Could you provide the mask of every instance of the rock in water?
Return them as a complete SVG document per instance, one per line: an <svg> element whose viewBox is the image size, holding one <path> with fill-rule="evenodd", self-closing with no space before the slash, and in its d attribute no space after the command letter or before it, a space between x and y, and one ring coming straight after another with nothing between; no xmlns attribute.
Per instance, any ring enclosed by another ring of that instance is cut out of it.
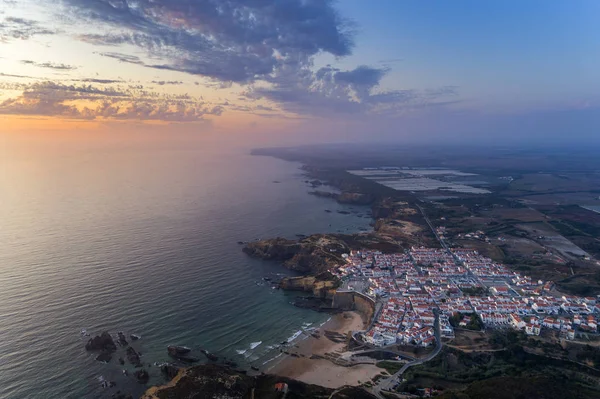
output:
<svg viewBox="0 0 600 399"><path fill-rule="evenodd" d="M129 346L127 349L126 354L127 358L130 363L136 367L141 367L141 362L139 354L137 353L133 347Z"/></svg>
<svg viewBox="0 0 600 399"><path fill-rule="evenodd" d="M169 380L173 379L177 374L179 370L179 368L178 367L171 364L166 364L162 366L161 367L161 371L165 377Z"/></svg>
<svg viewBox="0 0 600 399"><path fill-rule="evenodd" d="M90 351L99 350L108 352L112 352L116 351L116 346L111 335L105 331L99 336L90 339L85 346L86 350Z"/></svg>
<svg viewBox="0 0 600 399"><path fill-rule="evenodd" d="M211 353L204 349L201 350L201 351L209 360L214 361L218 361L218 357L215 355Z"/></svg>
<svg viewBox="0 0 600 399"><path fill-rule="evenodd" d="M138 382L141 383L147 383L149 380L149 375L147 371L143 369L135 372L135 376Z"/></svg>
<svg viewBox="0 0 600 399"><path fill-rule="evenodd" d="M167 347L169 354L181 355L189 353L191 350L190 348L183 346L179 346L171 345Z"/></svg>
<svg viewBox="0 0 600 399"><path fill-rule="evenodd" d="M96 360L99 361L106 363L110 362L110 361L112 358L112 356L110 352L104 351L101 354L96 357Z"/></svg>
<svg viewBox="0 0 600 399"><path fill-rule="evenodd" d="M114 399L133 399L133 396L130 394L123 393L120 391L118 391L112 395L111 398Z"/></svg>
<svg viewBox="0 0 600 399"><path fill-rule="evenodd" d="M128 344L126 337L123 332L118 332L118 341L121 346L127 346Z"/></svg>

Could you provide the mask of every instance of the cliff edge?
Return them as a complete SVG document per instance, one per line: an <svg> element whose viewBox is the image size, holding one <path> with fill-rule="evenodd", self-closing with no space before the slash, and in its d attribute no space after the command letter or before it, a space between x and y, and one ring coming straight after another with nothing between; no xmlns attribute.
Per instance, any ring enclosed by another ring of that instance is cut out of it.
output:
<svg viewBox="0 0 600 399"><path fill-rule="evenodd" d="M372 249L384 252L401 252L404 248L400 243L392 239L372 233L360 233L358 234L315 234L299 240L290 240L282 238L276 238L256 241L246 244L243 251L250 256L262 259L280 261L285 267L298 272L315 276L325 273L346 262L341 254L348 253L353 249Z"/></svg>

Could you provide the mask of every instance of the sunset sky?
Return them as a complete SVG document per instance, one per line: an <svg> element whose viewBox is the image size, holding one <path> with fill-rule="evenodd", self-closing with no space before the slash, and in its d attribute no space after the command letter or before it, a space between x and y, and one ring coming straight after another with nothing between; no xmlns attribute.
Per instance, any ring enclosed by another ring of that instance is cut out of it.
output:
<svg viewBox="0 0 600 399"><path fill-rule="evenodd" d="M600 115L600 1L506 0L501 1L303 0L0 0L0 116L3 132L138 130L264 134L306 138L317 141L415 139L421 138L540 139L572 138L599 139Z"/></svg>

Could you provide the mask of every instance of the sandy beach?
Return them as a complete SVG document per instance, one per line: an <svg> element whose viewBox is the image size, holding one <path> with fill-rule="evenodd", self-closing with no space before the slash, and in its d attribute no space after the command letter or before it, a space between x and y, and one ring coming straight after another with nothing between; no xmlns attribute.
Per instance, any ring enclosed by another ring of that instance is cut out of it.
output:
<svg viewBox="0 0 600 399"><path fill-rule="evenodd" d="M370 379L384 371L374 365L364 364L348 367L339 366L326 359L309 359L313 355L322 355L335 352L344 352L345 343L334 342L325 336L325 331L334 332L345 335L350 331L363 330L364 323L359 312L345 312L334 316L318 330L320 338L311 336L297 343L297 346L289 347L289 352L299 355L299 357L287 355L274 364L268 366L265 372L284 376L312 384L335 388L345 385L357 385Z"/></svg>

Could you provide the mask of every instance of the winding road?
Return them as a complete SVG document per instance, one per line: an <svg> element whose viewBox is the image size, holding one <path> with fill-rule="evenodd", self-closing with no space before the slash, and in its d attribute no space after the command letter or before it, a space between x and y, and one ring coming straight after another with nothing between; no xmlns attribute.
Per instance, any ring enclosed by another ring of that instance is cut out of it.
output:
<svg viewBox="0 0 600 399"><path fill-rule="evenodd" d="M401 375L410 367L424 363L433 359L440 353L443 345L441 339L441 332L439 320L439 315L436 310L435 315L435 320L434 324L436 341L436 346L433 352L425 357L413 360L407 363L392 376L386 379L381 379L372 389L372 393L379 398L384 398L380 391L389 391L395 385L400 382Z"/></svg>

